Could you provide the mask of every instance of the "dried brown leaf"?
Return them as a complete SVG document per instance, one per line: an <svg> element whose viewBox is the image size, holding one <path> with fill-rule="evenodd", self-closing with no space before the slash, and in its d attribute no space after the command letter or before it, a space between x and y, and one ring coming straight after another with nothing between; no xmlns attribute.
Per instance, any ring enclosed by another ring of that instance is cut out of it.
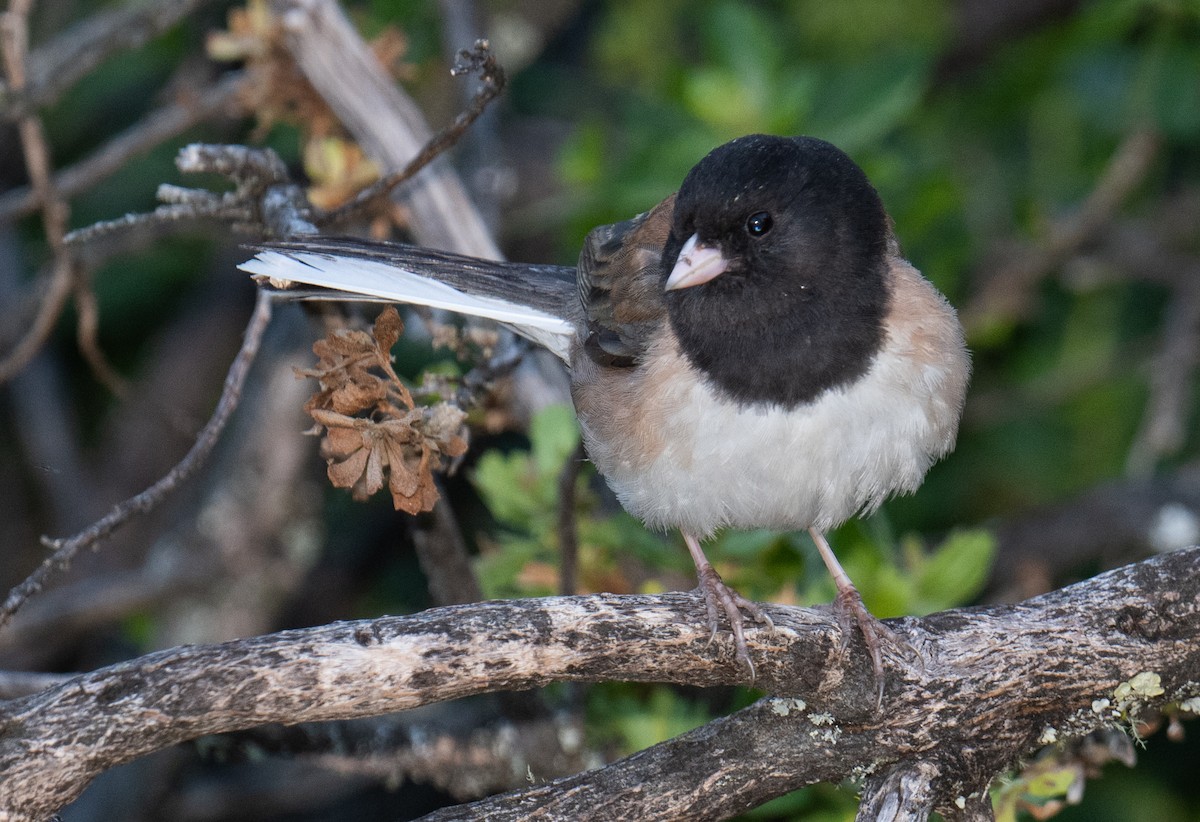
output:
<svg viewBox="0 0 1200 822"><path fill-rule="evenodd" d="M360 449L368 446L362 432L353 428L338 427L329 429L322 443L322 453L327 459L344 460Z"/></svg>
<svg viewBox="0 0 1200 822"><path fill-rule="evenodd" d="M403 324L395 307L388 305L377 318L373 327L374 340L384 358L388 358L388 353L398 340L403 332Z"/></svg>
<svg viewBox="0 0 1200 822"><path fill-rule="evenodd" d="M414 491L409 494L401 494L393 491L393 501L395 508L413 514L423 511L431 510L439 497L436 483L431 472L431 467L436 465L435 459L431 459L430 450L423 446L418 449L419 459L414 472L418 482Z"/></svg>
<svg viewBox="0 0 1200 822"><path fill-rule="evenodd" d="M365 500L381 489L385 485L384 468L384 460L382 444L376 440L369 449L366 466L359 480L352 490L353 495L356 500Z"/></svg>
<svg viewBox="0 0 1200 822"><path fill-rule="evenodd" d="M468 445L466 439L456 435L440 443L439 447L442 453L447 456L453 458L461 456L468 450Z"/></svg>
<svg viewBox="0 0 1200 822"><path fill-rule="evenodd" d="M408 390L391 367L390 350L403 333L403 323L394 307L389 306L378 316L371 333L352 330L335 331L312 346L318 360L315 368L297 372L318 380L318 389L309 399L304 408L325 433L321 446L330 482L336 487L349 488L355 499L364 499L387 486L397 509L414 513L432 508L439 496L433 472L442 467L442 456L459 457L468 447L463 435L466 412L445 402L429 407L416 407Z"/></svg>
<svg viewBox="0 0 1200 822"><path fill-rule="evenodd" d="M362 447L362 438L359 437L359 447L340 459L330 458L327 465L327 474L333 486L341 488L354 488L365 471L370 453L369 449Z"/></svg>
<svg viewBox="0 0 1200 822"><path fill-rule="evenodd" d="M407 464L406 450L404 446L392 439L388 439L385 444L390 473L389 478L389 489L394 496L409 497L415 494L420 483L419 473Z"/></svg>

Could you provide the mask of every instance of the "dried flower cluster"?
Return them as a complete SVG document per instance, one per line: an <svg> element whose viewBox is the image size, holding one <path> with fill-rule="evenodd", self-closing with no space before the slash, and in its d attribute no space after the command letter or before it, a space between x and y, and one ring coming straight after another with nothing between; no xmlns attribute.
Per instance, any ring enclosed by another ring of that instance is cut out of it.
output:
<svg viewBox="0 0 1200 822"><path fill-rule="evenodd" d="M304 407L317 424L311 433L324 435L320 449L328 464L328 477L335 487L350 488L354 498L362 501L387 485L396 509L412 513L430 510L439 497L432 472L442 467L442 458L461 456L467 449L463 425L465 412L445 402L430 406L418 406L391 366L390 350L404 329L395 307L388 306L377 319L370 334L357 330L337 330L312 345L319 360L315 369L297 370L300 376L318 379L319 387Z"/></svg>

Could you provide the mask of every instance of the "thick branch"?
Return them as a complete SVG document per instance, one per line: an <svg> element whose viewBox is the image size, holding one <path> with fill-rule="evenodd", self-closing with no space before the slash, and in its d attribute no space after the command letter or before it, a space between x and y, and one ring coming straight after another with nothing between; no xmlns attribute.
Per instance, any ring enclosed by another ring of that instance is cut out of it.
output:
<svg viewBox="0 0 1200 822"><path fill-rule="evenodd" d="M933 806L954 817L1002 769L1052 735L1061 739L1126 720L1143 708L1196 695L1200 685L1200 549L1191 549L1127 567L1019 605L951 612L890 623L924 655L924 669L891 670L882 714L875 712L869 661L857 639L843 655L835 619L822 611L776 606L767 608L778 629L750 633L761 688L777 696L603 769L462 808L440 818L625 818L719 819L806 784L850 777L904 763L930 767ZM73 799L94 776L117 764L196 736L275 722L291 723L368 716L489 691L523 689L557 681L635 680L715 685L736 683L741 675L727 640L710 646L700 601L688 593L658 597L601 595L454 606L407 617L350 622L208 646L175 648L90 673L0 709L0 819L41 818Z"/></svg>

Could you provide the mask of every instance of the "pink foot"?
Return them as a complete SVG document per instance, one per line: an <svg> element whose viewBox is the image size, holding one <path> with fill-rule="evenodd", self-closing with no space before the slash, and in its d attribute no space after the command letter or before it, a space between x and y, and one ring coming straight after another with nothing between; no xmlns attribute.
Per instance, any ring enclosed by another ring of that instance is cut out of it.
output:
<svg viewBox="0 0 1200 822"><path fill-rule="evenodd" d="M877 708L881 707L885 683L883 667L883 652L886 647L896 655L922 662L920 654L906 641L869 612L856 588L851 585L840 589L832 604L833 612L838 621L842 639L841 644L844 651L856 625L862 636L872 662L872 666L877 685Z"/></svg>
<svg viewBox="0 0 1200 822"><path fill-rule="evenodd" d="M736 659L749 673L749 683L755 682L756 674L745 639L744 614L748 614L757 622L773 629L773 623L758 605L742 596L728 586L707 560L697 539L684 531L683 536L696 567L699 583L698 589L704 599L709 627L711 631L710 644L720 629L720 613L724 613L729 623L734 642Z"/></svg>

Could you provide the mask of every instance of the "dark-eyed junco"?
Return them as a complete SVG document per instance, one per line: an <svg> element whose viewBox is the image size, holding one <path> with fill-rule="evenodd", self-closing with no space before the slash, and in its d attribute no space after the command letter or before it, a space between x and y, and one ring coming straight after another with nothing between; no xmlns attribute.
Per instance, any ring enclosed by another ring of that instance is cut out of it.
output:
<svg viewBox="0 0 1200 822"><path fill-rule="evenodd" d="M679 191L643 215L590 232L576 268L490 262L403 245L320 238L268 245L241 268L274 282L289 281L365 297L440 307L499 320L554 352L570 365L573 396L588 454L626 509L655 529L680 528L695 563L713 631L722 611L730 623L738 659L754 674L743 631L743 612L769 626L765 613L725 585L703 554L699 542L721 528L808 529L840 591L834 603L846 637L855 622L864 635L877 675L882 673L881 645L890 634L868 611L822 534L850 517L871 512L892 494L916 490L931 464L953 448L969 375L969 359L956 313L939 292L900 256L889 217L864 172L841 150L817 138L750 135L717 147L688 173Z"/></svg>

